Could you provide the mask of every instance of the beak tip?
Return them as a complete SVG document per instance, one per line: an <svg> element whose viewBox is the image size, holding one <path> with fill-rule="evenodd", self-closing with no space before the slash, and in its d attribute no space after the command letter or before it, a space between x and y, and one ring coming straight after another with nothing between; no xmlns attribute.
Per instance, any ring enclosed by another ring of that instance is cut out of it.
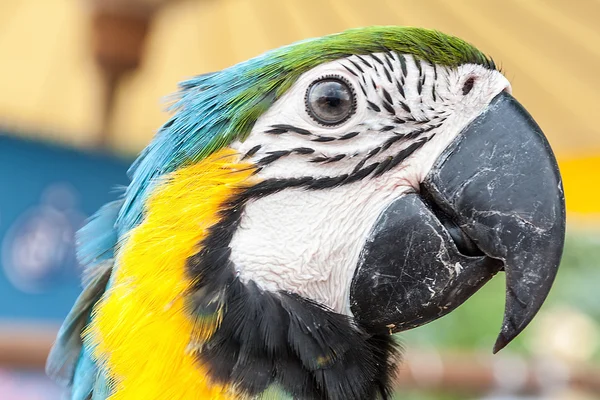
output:
<svg viewBox="0 0 600 400"><path fill-rule="evenodd" d="M496 354L510 343L511 339L507 338L503 332L501 332L498 337L494 345L493 350L493 354Z"/></svg>

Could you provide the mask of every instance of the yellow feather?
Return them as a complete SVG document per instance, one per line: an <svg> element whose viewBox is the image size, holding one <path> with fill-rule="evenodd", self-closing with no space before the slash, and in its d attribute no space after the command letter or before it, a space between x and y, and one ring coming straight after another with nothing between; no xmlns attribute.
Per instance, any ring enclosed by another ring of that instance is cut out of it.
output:
<svg viewBox="0 0 600 400"><path fill-rule="evenodd" d="M215 331L220 320L220 313L199 325L185 309L185 295L192 282L186 275L186 260L200 250L199 245L210 227L219 221L218 213L224 203L248 184L254 170L251 165L238 163L239 155L231 149L224 149L197 164L183 168L169 175L158 187L146 203L144 221L130 233L122 245L111 287L96 306L91 324L84 334L87 342L94 346L94 355L107 372L114 389L111 400L161 399L175 400L202 399L235 399L234 389L212 383L208 380L206 371L190 349L190 343L208 339Z"/></svg>

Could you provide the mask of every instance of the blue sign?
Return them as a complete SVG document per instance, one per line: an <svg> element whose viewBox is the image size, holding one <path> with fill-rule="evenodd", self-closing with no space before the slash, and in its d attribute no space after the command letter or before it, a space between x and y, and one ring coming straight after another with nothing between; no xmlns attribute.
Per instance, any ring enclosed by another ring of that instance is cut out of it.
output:
<svg viewBox="0 0 600 400"><path fill-rule="evenodd" d="M127 184L126 171L131 162L110 156L85 152L3 136L0 132L0 320L43 320L57 323L65 317L80 291L80 269L75 259L74 235L88 217L105 203L117 198L123 186Z"/></svg>

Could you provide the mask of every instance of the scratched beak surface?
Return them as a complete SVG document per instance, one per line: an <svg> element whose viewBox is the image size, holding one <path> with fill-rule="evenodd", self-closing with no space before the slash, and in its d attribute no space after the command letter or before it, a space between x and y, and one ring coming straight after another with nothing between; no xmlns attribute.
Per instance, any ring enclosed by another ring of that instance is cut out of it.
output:
<svg viewBox="0 0 600 400"><path fill-rule="evenodd" d="M360 322L373 328L401 331L427 323L452 311L472 295L499 271L506 271L506 303L504 319L494 352L504 347L523 330L535 315L546 298L556 275L564 244L565 218L564 198L560 176L554 156L540 128L520 104L504 91L492 101L486 110L469 125L441 155L422 184L421 192L400 197L383 212L375 226L363 251L351 288L351 309Z"/></svg>

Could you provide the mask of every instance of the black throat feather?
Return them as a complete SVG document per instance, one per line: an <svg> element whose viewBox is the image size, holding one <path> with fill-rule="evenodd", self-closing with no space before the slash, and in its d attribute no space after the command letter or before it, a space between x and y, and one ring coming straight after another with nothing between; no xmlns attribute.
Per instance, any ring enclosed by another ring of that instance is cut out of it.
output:
<svg viewBox="0 0 600 400"><path fill-rule="evenodd" d="M189 312L196 318L211 317L220 314L218 328L207 341L200 342L194 350L199 362L207 368L210 379L216 383L226 384L249 396L258 396L272 385L277 385L294 399L309 400L344 400L389 399L395 370L394 365L399 357L400 350L392 336L373 333L366 327L360 326L349 317L337 313L315 302L293 293L263 291L252 281L243 284L237 276L235 267L230 259L230 242L240 221L244 206L249 199L270 194L289 187L307 186L308 182L273 180L248 189L229 201L222 209L220 222L211 227L207 236L202 242L198 253L188 259L187 272L195 283L188 297Z"/></svg>

